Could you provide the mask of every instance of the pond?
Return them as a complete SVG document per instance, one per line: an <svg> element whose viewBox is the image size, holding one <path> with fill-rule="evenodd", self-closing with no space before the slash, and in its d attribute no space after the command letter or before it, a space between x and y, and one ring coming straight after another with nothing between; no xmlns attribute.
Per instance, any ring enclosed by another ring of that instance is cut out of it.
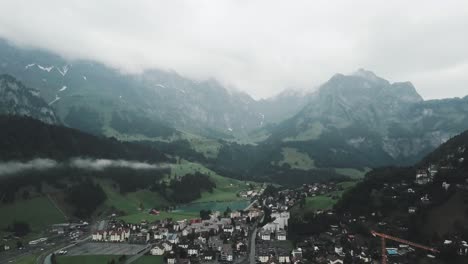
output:
<svg viewBox="0 0 468 264"><path fill-rule="evenodd" d="M221 202L206 202L194 203L178 206L174 212L198 212L202 210L220 211L221 212L225 211L227 207L231 208L231 210L235 210L244 209L248 206L250 202L247 200L237 200L239 201Z"/></svg>

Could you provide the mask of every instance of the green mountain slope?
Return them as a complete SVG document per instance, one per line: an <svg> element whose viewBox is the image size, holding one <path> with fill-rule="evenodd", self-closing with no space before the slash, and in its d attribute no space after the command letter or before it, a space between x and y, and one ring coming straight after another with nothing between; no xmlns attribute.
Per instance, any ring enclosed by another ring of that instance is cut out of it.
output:
<svg viewBox="0 0 468 264"><path fill-rule="evenodd" d="M309 155L318 167L372 167L393 164L410 164L416 161L456 134L468 129L468 97L440 100L423 101L411 83L390 83L368 71L360 70L352 75L336 75L320 87L308 104L295 116L281 123L273 129L269 141L274 142L281 142L281 147L293 147Z"/></svg>
<svg viewBox="0 0 468 264"><path fill-rule="evenodd" d="M228 90L215 80L193 81L185 78L174 72L151 70L138 75L127 75L98 63L87 61L68 61L53 54L38 50L32 50L15 47L0 39L0 57L2 61L0 72L11 74L28 86L38 89L41 95L55 110L65 124L88 132L113 136L151 138L165 138L178 133L167 129L172 128L211 137L231 137L235 135L245 135L253 129L261 127L265 124L265 114L258 111L271 109L271 107L257 107L257 102L246 94ZM129 120L139 120L131 123L132 129L122 128L122 123L127 124ZM263 106L272 104L264 101ZM84 117L76 113L85 113Z"/></svg>
<svg viewBox="0 0 468 264"><path fill-rule="evenodd" d="M38 90L31 89L26 87L20 82L10 75L0 75L0 114L7 115L16 115L29 116L50 124L54 124L58 123L58 119L55 114L52 108L43 101Z"/></svg>

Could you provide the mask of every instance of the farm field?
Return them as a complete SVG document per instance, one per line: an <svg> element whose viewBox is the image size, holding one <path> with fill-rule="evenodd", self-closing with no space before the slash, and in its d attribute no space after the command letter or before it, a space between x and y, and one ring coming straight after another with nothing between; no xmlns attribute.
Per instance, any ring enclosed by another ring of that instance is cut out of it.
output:
<svg viewBox="0 0 468 264"><path fill-rule="evenodd" d="M318 210L327 210L332 208L338 201L345 191L351 188L356 185L359 181L346 181L344 182L336 183L342 187L343 187L343 190L335 191L320 195L309 197L306 198L306 203L304 208L299 208L299 205L296 205L292 210L292 214L300 215L304 215L306 213L310 212L314 212Z"/></svg>
<svg viewBox="0 0 468 264"><path fill-rule="evenodd" d="M216 188L211 192L203 192L201 197L186 205L182 205L176 210L168 212L161 209L172 204L158 193L147 190L141 190L125 194L121 194L118 190L114 188L112 182L103 180L99 181L107 195L107 199L104 206L106 208L116 208L126 214L119 219L132 223L138 223L143 220L151 221L169 218L177 220L197 218L201 209L207 209L224 211L228 206L232 209L237 209L244 208L248 205L249 201L240 197L238 192L248 190L250 183L258 187L258 183L246 182L224 177L212 171L200 164L191 162L185 160L181 160L176 164L171 164L171 174L166 180L177 177L182 177L190 173L199 172L209 176L216 185ZM156 208L162 211L159 215L151 215L146 212L152 208ZM140 206L143 206L143 210L140 210Z"/></svg>
<svg viewBox="0 0 468 264"><path fill-rule="evenodd" d="M199 212L166 212L162 211L159 215L152 215L145 212L142 212L126 215L118 218L130 223L139 223L143 220L145 220L151 222L157 220L162 220L167 218L171 218L174 220L178 220L189 219L198 218L199 216Z"/></svg>
<svg viewBox="0 0 468 264"><path fill-rule="evenodd" d="M306 200L306 204L303 210L308 211L310 211L325 210L333 208L331 207L338 201L328 196L321 195L319 196L311 197L307 197Z"/></svg>
<svg viewBox="0 0 468 264"><path fill-rule="evenodd" d="M0 230L4 230L14 221L23 221L29 224L32 232L36 232L41 231L48 226L55 223L60 223L66 221L65 217L61 213L46 196L41 196L26 200L18 200L11 204L4 205L0 206Z"/></svg>
<svg viewBox="0 0 468 264"><path fill-rule="evenodd" d="M283 160L278 163L278 165L282 166L283 164L287 164L291 166L291 168L293 168L303 170L307 170L315 168L315 165L314 160L311 159L307 153L299 152L297 149L293 148L289 148L287 147L282 149Z"/></svg>
<svg viewBox="0 0 468 264"><path fill-rule="evenodd" d="M209 176L214 183L216 184L216 188L211 192L206 192L202 193L202 197L194 201L195 203L216 201L217 202L223 202L240 200L242 199L236 195L241 191L247 190L249 188L248 184L257 184L252 182L245 182L230 178L224 177L207 168L200 164L182 160L177 164L173 164L171 167L171 177L180 177L190 173L199 172Z"/></svg>
<svg viewBox="0 0 468 264"><path fill-rule="evenodd" d="M102 186L107 195L107 199L105 202L105 206L110 207L114 207L128 214L140 213L139 209L140 205L143 205L144 209L159 208L163 207L168 205L168 202L162 197L158 193L147 190L140 190L135 192L131 192L126 194L122 194L116 190L109 184L103 184Z"/></svg>
<svg viewBox="0 0 468 264"><path fill-rule="evenodd" d="M340 174L343 175L350 177L351 179L355 179L358 180L364 178L365 174L370 171L370 168L366 168L363 170L362 171L357 169L351 168L336 168L335 171Z"/></svg>
<svg viewBox="0 0 468 264"><path fill-rule="evenodd" d="M212 202L192 203L188 204L177 207L176 211L179 211L188 213L192 212L195 213L199 213L201 209L202 210L220 211L221 212L225 211L227 207L231 208L233 210L245 209L249 203L249 201L245 200L237 200L239 201L221 202Z"/></svg>

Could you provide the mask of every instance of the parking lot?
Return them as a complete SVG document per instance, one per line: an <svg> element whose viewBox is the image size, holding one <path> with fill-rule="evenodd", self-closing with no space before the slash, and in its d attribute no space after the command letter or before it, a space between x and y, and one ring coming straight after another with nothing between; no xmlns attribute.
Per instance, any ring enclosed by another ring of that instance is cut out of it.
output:
<svg viewBox="0 0 468 264"><path fill-rule="evenodd" d="M97 243L89 242L91 243L86 243L73 247L69 249L66 255L74 256L79 255L134 255L146 248L146 245L129 244L121 243Z"/></svg>

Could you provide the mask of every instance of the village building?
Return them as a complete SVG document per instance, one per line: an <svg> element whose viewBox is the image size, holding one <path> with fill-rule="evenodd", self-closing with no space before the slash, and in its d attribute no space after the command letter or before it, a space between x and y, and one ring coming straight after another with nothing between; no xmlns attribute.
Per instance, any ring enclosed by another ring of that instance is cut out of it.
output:
<svg viewBox="0 0 468 264"><path fill-rule="evenodd" d="M164 254L166 251L164 247L165 246L160 245L156 245L155 247L150 250L150 254L153 255L160 256L164 255Z"/></svg>
<svg viewBox="0 0 468 264"><path fill-rule="evenodd" d="M282 241L287 240L287 236L286 231L282 230L278 230L280 231L277 231L276 236L277 240L278 240Z"/></svg>
<svg viewBox="0 0 468 264"><path fill-rule="evenodd" d="M268 230L263 230L260 232L260 236L262 240L266 241L270 241L271 239L271 232Z"/></svg>
<svg viewBox="0 0 468 264"><path fill-rule="evenodd" d="M199 252L199 247L195 245L191 245L190 247L189 245L187 252L189 256L198 256Z"/></svg>
<svg viewBox="0 0 468 264"><path fill-rule="evenodd" d="M231 262L233 261L233 253L232 246L229 244L223 244L221 252L221 259L222 261Z"/></svg>

